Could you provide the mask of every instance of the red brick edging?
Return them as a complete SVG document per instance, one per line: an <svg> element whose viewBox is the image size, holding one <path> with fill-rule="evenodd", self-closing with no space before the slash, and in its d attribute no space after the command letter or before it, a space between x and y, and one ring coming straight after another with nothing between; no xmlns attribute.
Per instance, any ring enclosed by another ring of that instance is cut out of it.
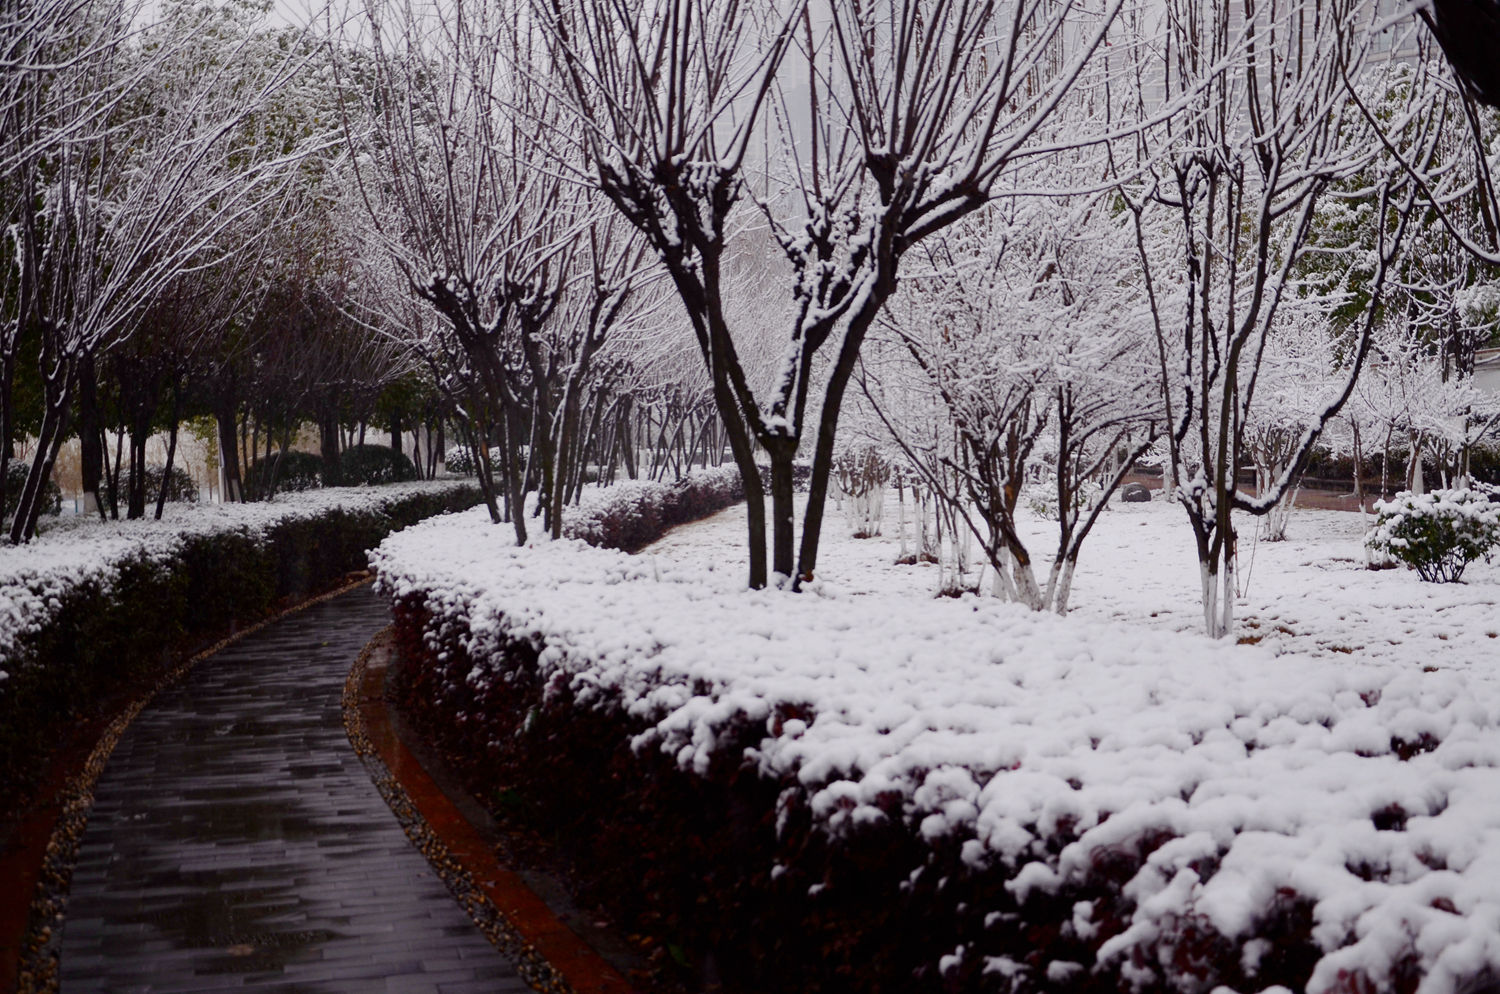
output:
<svg viewBox="0 0 1500 994"><path fill-rule="evenodd" d="M516 873L500 865L491 846L445 794L395 732L383 697L389 648L375 648L358 675L357 704L368 743L417 814L446 851L444 855L456 862L472 881L479 893L530 948L554 970L575 994L631 994L634 989L620 973L554 914L544 901Z"/></svg>

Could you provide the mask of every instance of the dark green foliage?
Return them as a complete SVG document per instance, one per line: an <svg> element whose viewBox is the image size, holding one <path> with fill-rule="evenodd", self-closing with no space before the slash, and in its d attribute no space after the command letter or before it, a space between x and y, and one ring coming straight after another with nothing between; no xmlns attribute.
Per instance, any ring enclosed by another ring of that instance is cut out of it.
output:
<svg viewBox="0 0 1500 994"><path fill-rule="evenodd" d="M135 558L122 563L116 581L107 588L94 581L69 589L52 624L25 639L2 660L11 677L0 684L0 795L18 804L35 785L49 751L76 726L110 710L113 702L176 663L243 625L337 585L350 572L366 568L366 552L393 531L436 514L473 506L480 498L473 487L456 487L392 500L382 510L334 511L318 517L285 522L269 530L264 540L237 530L189 537L169 561Z"/></svg>
<svg viewBox="0 0 1500 994"><path fill-rule="evenodd" d="M8 520L15 510L31 466L30 460L18 460L12 459L7 466L3 510L0 510L0 519ZM55 516L61 512L61 492L56 480L49 478L46 483L41 514Z"/></svg>
<svg viewBox="0 0 1500 994"><path fill-rule="evenodd" d="M1500 449L1489 447L1477 447L1470 452L1470 461L1469 468L1471 476L1476 480L1487 484L1494 485L1500 484Z"/></svg>
<svg viewBox="0 0 1500 994"><path fill-rule="evenodd" d="M404 454L384 445L365 444L353 446L343 451L340 457L341 476L343 485L350 486L410 481L417 479L417 472L410 459Z"/></svg>

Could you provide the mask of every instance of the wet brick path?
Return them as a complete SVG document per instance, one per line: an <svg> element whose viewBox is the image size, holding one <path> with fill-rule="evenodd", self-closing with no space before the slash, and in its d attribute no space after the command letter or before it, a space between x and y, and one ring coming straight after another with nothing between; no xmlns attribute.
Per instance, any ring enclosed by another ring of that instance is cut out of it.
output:
<svg viewBox="0 0 1500 994"><path fill-rule="evenodd" d="M102 776L75 870L61 944L62 994L211 991L246 988L290 992L406 992L503 994L530 990L481 934L404 835L345 738L339 703L343 683L361 648L388 620L386 606L366 587L274 624L199 664L182 684L164 691L126 731Z"/></svg>

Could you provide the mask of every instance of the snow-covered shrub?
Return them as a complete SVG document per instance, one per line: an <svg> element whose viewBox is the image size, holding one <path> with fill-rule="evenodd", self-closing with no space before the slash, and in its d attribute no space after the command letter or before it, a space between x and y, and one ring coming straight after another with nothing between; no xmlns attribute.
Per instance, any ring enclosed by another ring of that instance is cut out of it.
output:
<svg viewBox="0 0 1500 994"><path fill-rule="evenodd" d="M1500 506L1478 490L1437 490L1425 494L1399 493L1390 501L1376 502L1377 521L1364 540L1372 550L1389 555L1416 570L1428 582L1453 582L1458 580L1469 563L1482 557L1488 559L1495 547L1500 544Z"/></svg>
<svg viewBox="0 0 1500 994"><path fill-rule="evenodd" d="M170 504L163 520L103 521L94 516L67 518L27 545L7 550L0 558L0 797L17 802L34 782L42 757L67 736L72 725L131 683L220 638L234 626L256 620L287 603L336 585L346 574L367 565L366 552L394 530L436 514L472 506L480 499L475 487L454 482L357 489L329 488L267 504Z"/></svg>
<svg viewBox="0 0 1500 994"><path fill-rule="evenodd" d="M0 520L8 520L16 506L29 473L30 461L13 459L7 466L3 509L0 509ZM61 512L61 492L56 480L49 478L45 485L45 494L41 514L55 516Z"/></svg>
<svg viewBox="0 0 1500 994"><path fill-rule="evenodd" d="M350 447L341 453L339 462L341 482L344 486L373 485L408 481L417 479L417 472L409 457L387 445L364 444Z"/></svg>
<svg viewBox="0 0 1500 994"><path fill-rule="evenodd" d="M743 486L737 467L726 466L694 472L675 482L639 480L618 482L609 487L583 489L578 505L565 509L562 533L565 537L579 539L589 544L606 548L634 551L655 540L669 527L699 519L736 503L744 498Z"/></svg>
<svg viewBox="0 0 1500 994"><path fill-rule="evenodd" d="M1058 516L1058 502L1056 479L1043 479L1027 486L1025 493L1027 506L1038 516L1050 520L1055 520ZM1073 510L1078 511L1091 507L1102 496L1103 488L1097 481L1091 479L1081 482L1073 495Z"/></svg>
<svg viewBox="0 0 1500 994"><path fill-rule="evenodd" d="M476 472L470 449L465 446L457 445L449 448L444 454L443 461L445 469L451 473L467 475L472 475Z"/></svg>
<svg viewBox="0 0 1500 994"><path fill-rule="evenodd" d="M448 448L444 456L444 465L447 472L464 475L478 475L478 466L471 449L467 446L459 445ZM501 451L498 447L492 447L489 452L492 467L501 463L502 456Z"/></svg>
<svg viewBox="0 0 1500 994"><path fill-rule="evenodd" d="M197 486L188 472L179 466L173 466L165 500L169 502L178 502L193 503L197 502L199 495ZM164 466L151 466L146 469L146 491L148 502L154 502L161 490Z"/></svg>

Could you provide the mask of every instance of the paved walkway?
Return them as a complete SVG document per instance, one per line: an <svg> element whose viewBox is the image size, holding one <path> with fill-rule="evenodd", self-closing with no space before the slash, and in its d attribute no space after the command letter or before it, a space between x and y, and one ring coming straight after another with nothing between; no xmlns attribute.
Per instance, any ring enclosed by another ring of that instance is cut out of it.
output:
<svg viewBox="0 0 1500 994"><path fill-rule="evenodd" d="M405 836L345 738L339 703L344 681L361 648L388 620L387 606L366 587L276 623L203 662L182 683L163 692L126 731L100 779L72 883L61 947L62 994L197 991L247 988L292 992L408 992L498 994L531 990L480 933Z"/></svg>

